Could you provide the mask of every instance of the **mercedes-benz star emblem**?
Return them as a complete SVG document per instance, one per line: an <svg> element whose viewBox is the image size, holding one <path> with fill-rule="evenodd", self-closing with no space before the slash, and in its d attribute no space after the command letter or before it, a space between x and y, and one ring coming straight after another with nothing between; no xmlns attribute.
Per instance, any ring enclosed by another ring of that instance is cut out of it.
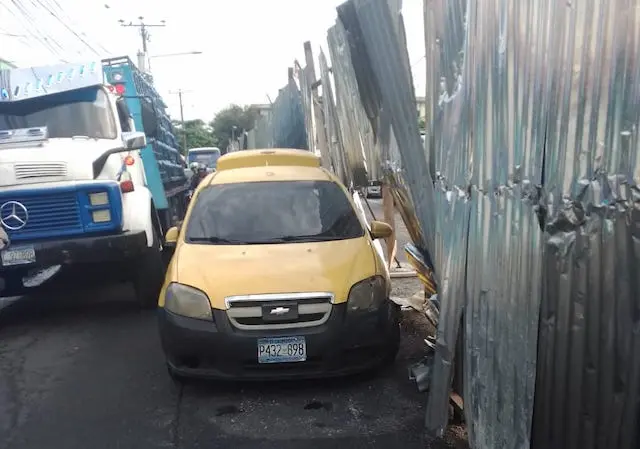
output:
<svg viewBox="0 0 640 449"><path fill-rule="evenodd" d="M22 229L27 223L29 217L27 209L22 203L15 201L8 201L0 206L0 222L6 229L14 231Z"/></svg>

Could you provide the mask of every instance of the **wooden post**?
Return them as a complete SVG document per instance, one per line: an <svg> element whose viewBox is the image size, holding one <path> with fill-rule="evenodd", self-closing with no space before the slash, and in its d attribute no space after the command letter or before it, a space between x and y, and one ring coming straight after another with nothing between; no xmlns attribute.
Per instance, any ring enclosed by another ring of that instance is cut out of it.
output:
<svg viewBox="0 0 640 449"><path fill-rule="evenodd" d="M388 268L390 269L395 258L397 250L395 219L395 212L394 199L389 186L384 182L381 189L382 191L383 211L384 215L384 221L390 225L393 231L390 237L386 238L387 256Z"/></svg>
<svg viewBox="0 0 640 449"><path fill-rule="evenodd" d="M305 70L308 84L310 87L312 95L312 108L315 125L315 136L317 144L321 154L321 162L323 167L328 170L331 170L330 155L327 140L326 128L322 109L321 109L318 91L318 86L321 84L317 82L312 48L310 41L305 41L304 46L305 60L306 66Z"/></svg>

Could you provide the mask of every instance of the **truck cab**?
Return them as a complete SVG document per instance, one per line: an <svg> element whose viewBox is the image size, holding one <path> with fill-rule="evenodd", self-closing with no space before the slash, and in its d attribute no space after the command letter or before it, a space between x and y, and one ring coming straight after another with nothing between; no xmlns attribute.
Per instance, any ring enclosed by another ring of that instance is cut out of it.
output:
<svg viewBox="0 0 640 449"><path fill-rule="evenodd" d="M0 79L0 224L8 236L8 243L0 253L0 274L5 286L2 296L27 295L43 285L30 285L29 279L44 272L57 273L77 269L100 266L99 272L106 272L105 268L122 271L133 284L140 304L151 306L156 303L164 272L162 245L163 228L147 179L150 171L158 171L158 162L148 158L144 161L141 153L148 145L146 134L137 129L123 93L113 85L105 83L102 60L83 64L71 64L3 70Z"/></svg>

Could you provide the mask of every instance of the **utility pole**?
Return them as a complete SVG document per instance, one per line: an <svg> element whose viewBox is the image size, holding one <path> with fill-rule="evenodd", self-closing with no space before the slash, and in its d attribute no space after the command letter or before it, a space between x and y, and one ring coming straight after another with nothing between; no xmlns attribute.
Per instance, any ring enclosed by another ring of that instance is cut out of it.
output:
<svg viewBox="0 0 640 449"><path fill-rule="evenodd" d="M180 89L179 90L170 92L172 94L177 94L179 99L180 115L181 124L183 136L183 141L184 151L187 151L187 138L186 133L184 116L183 101L183 93L187 93L191 92Z"/></svg>
<svg viewBox="0 0 640 449"><path fill-rule="evenodd" d="M150 69L148 50L148 46L147 45L150 39L148 28L155 27L166 27L166 21L161 19L160 23L154 24L148 24L144 22L144 17L140 15L139 19L140 23L133 23L131 20L128 24L122 19L119 20L120 25L123 27L135 27L139 28L140 34L142 41L142 59L138 61L139 65L143 65L141 63L143 60L145 63L143 67L140 68L144 71L149 71ZM139 57L141 56L139 52Z"/></svg>

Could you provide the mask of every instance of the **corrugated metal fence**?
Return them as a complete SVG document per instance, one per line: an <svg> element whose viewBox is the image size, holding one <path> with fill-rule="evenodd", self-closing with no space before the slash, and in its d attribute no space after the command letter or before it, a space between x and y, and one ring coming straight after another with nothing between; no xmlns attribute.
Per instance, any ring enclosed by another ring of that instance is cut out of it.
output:
<svg viewBox="0 0 640 449"><path fill-rule="evenodd" d="M465 412L472 447L486 449L519 448L567 448L631 449L639 446L640 379L640 0L587 0L567 2L552 0L425 0L427 136L423 147L417 128L415 100L398 0L351 0L338 7L338 21L327 33L331 70L323 52L319 59L324 123L312 120L310 82L289 82L274 105L271 127L272 146L316 148L314 127L324 126L333 170L354 188L382 175L391 186L416 245L434 265L441 309L425 425L431 433L441 434L446 425L453 361L459 332L464 331L463 363Z"/></svg>

